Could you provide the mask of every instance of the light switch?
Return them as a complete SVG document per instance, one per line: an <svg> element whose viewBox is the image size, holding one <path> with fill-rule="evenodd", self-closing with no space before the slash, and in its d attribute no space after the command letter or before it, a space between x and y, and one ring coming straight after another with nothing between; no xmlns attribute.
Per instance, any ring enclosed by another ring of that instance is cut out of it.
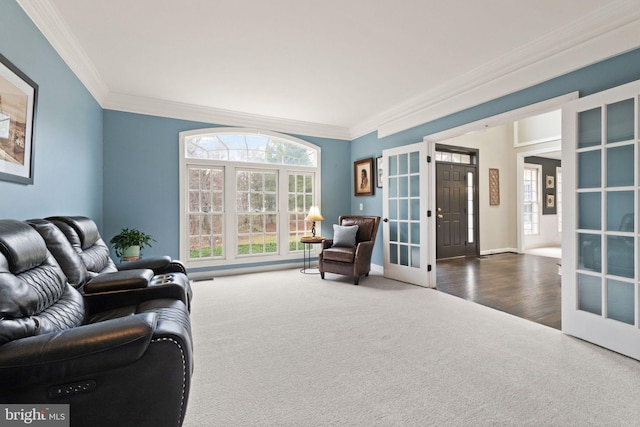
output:
<svg viewBox="0 0 640 427"><path fill-rule="evenodd" d="M362 211L363 211L363 203L360 203L359 206L359 210Z"/></svg>

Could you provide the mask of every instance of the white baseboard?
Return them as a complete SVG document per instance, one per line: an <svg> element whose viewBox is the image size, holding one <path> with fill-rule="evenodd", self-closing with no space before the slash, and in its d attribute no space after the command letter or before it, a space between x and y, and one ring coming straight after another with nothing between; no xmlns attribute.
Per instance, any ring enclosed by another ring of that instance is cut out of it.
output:
<svg viewBox="0 0 640 427"><path fill-rule="evenodd" d="M493 249L482 251L480 251L480 255L490 255L502 253L518 253L518 252L517 248L501 248L497 249Z"/></svg>
<svg viewBox="0 0 640 427"><path fill-rule="evenodd" d="M261 272L297 268L302 268L303 260L293 260L290 262L275 264L267 264L251 267L244 267L220 269L211 268L211 270L190 272L188 274L189 279L194 281L209 280L218 277Z"/></svg>
<svg viewBox="0 0 640 427"><path fill-rule="evenodd" d="M371 271L381 274L385 273L384 272L384 269L382 265L372 264L371 265Z"/></svg>

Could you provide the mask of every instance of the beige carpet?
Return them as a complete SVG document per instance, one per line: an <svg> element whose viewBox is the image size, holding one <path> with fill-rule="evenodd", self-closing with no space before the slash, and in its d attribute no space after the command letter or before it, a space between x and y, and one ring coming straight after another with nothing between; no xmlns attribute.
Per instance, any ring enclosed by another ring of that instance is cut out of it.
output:
<svg viewBox="0 0 640 427"><path fill-rule="evenodd" d="M297 269L240 276L219 277L212 282L194 282L193 324L196 367L184 426L582 426L586 425L629 426L640 424L640 363L565 335L556 330L439 292L392 281L373 274L354 287L348 278L327 274L327 281L316 275L302 275Z"/></svg>

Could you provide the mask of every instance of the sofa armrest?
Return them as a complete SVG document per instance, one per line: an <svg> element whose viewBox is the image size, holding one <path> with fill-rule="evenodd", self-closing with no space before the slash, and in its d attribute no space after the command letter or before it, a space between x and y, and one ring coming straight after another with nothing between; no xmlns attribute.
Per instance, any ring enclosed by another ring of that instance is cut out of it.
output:
<svg viewBox="0 0 640 427"><path fill-rule="evenodd" d="M89 294L106 292L110 292L122 290L144 288L148 286L154 275L153 271L149 269L136 269L134 270L127 270L110 273L105 273L95 276L85 285L84 290L85 294Z"/></svg>
<svg viewBox="0 0 640 427"><path fill-rule="evenodd" d="M105 371L130 364L141 358L151 343L157 322L157 315L153 313L144 313L78 327L58 332L30 337L4 344L0 353L0 397L10 392L12 386L43 383L50 383L70 378L78 377L99 371Z"/></svg>
<svg viewBox="0 0 640 427"><path fill-rule="evenodd" d="M127 270L138 269L151 269L156 274L160 274L165 273L169 269L173 262L169 256L157 256L159 257L142 258L135 260L131 261L123 262L117 265L117 269L121 271Z"/></svg>

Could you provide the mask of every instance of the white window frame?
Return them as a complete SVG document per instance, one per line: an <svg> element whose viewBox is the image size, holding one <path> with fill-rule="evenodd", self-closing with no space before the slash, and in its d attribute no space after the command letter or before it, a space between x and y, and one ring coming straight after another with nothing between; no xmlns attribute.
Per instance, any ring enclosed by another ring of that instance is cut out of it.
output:
<svg viewBox="0 0 640 427"><path fill-rule="evenodd" d="M321 192L321 147L298 138L279 133L240 128L208 128L182 132L179 133L179 152L180 234L180 257L188 268L200 268L279 261L298 260L304 254L302 250L289 251L288 202L288 174L312 174L314 178L314 204L320 208ZM237 241L233 238L237 233L236 199L235 195L236 177L236 170L247 170L249 169L278 171L278 252L273 254L237 255ZM194 260L189 258L189 235L188 202L188 170L190 166L211 167L224 167L224 197L223 256L218 258L210 258ZM272 137L305 146L316 151L317 166L306 166L214 160L186 157L186 145L188 138L199 135L218 134L258 134Z"/></svg>
<svg viewBox="0 0 640 427"><path fill-rule="evenodd" d="M557 224L557 230L559 234L562 233L562 166L557 166L556 169L556 202Z"/></svg>
<svg viewBox="0 0 640 427"><path fill-rule="evenodd" d="M525 230L524 234L531 236L540 234L540 221L542 205L541 201L542 187L541 182L542 170L542 166L537 164L533 164L525 163L523 171L525 171L528 169L537 171L536 176L537 176L537 180L536 184L537 188L537 195L536 200L530 203L537 205L537 232L529 232ZM524 190L523 192L523 204L522 208L524 213L524 204L527 203L524 199ZM523 214L523 226L526 226L526 221ZM523 178L523 186L524 184L524 176Z"/></svg>

